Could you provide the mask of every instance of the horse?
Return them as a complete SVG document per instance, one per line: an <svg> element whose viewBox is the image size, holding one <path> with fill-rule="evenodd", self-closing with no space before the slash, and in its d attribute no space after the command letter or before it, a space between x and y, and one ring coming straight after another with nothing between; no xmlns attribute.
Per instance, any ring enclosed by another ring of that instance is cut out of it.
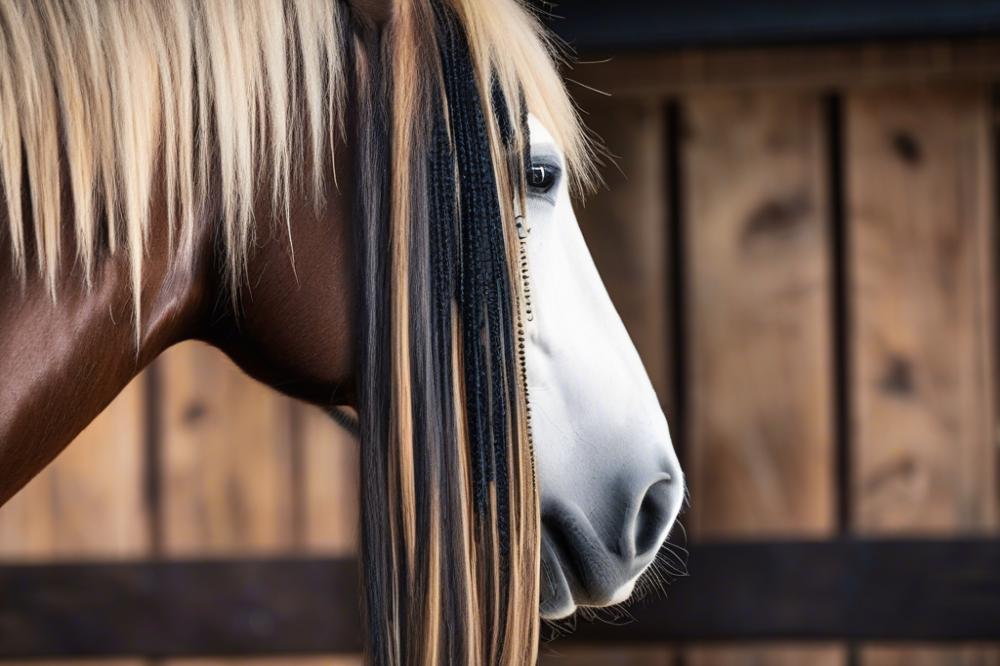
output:
<svg viewBox="0 0 1000 666"><path fill-rule="evenodd" d="M570 196L593 180L594 149L557 72L557 50L532 11L513 0L6 0L0 6L0 253L7 257L0 272L0 505L50 462L143 368L173 343L196 338L219 348L250 376L288 395L335 410L356 407L361 438L362 578L367 660L379 664L524 664L536 661L540 619L566 618L579 607L602 607L625 601L651 568L680 511L685 485L659 401L595 268L575 219Z"/></svg>

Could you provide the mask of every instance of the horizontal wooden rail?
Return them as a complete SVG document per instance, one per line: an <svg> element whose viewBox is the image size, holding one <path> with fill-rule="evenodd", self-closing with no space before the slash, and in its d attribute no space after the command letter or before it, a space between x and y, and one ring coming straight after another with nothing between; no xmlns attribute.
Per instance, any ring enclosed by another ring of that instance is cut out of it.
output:
<svg viewBox="0 0 1000 666"><path fill-rule="evenodd" d="M854 44L833 43L801 46L763 47L733 47L640 51L610 51L588 54L567 75L572 92L583 102L587 102L590 88L621 98L679 95L708 90L807 90L821 93L847 87L852 89L934 84L991 84L1000 74L1000 39L992 37L961 39L908 40Z"/></svg>
<svg viewBox="0 0 1000 666"><path fill-rule="evenodd" d="M135 562L96 564L0 566L0 658L39 656L120 656L244 655L290 653L355 652L361 649L356 568L353 560L242 560Z"/></svg>
<svg viewBox="0 0 1000 666"><path fill-rule="evenodd" d="M602 0L575 0L571 3L557 3L553 11L548 0L536 0L552 28L575 48L585 51L772 44L933 37L957 37L1000 32L1000 7L995 3L971 0L820 0L805 3L794 0L760 0L750 3L740 0L686 0L667 2L660 0L634 0L626 6Z"/></svg>
<svg viewBox="0 0 1000 666"><path fill-rule="evenodd" d="M632 608L635 621L623 626L582 622L575 633L563 640L584 643L642 643L733 640L976 641L1000 640L1000 539L731 543L692 547L689 577L674 582L665 598L641 602ZM336 653L359 651L361 644L355 562L346 560L284 559L278 560L188 561L47 565L9 565L0 567L0 658L139 655L160 656Z"/></svg>

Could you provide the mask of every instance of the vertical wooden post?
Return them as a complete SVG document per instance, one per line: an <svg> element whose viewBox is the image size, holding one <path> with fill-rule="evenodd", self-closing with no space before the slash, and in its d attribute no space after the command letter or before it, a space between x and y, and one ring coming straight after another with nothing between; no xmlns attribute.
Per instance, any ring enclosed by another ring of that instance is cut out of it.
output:
<svg viewBox="0 0 1000 666"><path fill-rule="evenodd" d="M988 91L980 86L919 88L853 92L846 96L846 159L850 289L853 306L851 354L854 530L867 536L878 534L943 535L994 530L998 523L997 486L995 315L996 288L991 117ZM997 650L929 649L874 649L862 651L866 665L977 664L997 657Z"/></svg>
<svg viewBox="0 0 1000 666"><path fill-rule="evenodd" d="M162 390L162 464L163 550L168 557L216 554L257 554L287 551L293 546L293 492L291 426L291 401L245 376L217 351L201 343L188 343L169 350L159 361Z"/></svg>
<svg viewBox="0 0 1000 666"><path fill-rule="evenodd" d="M688 427L686 434L693 519L690 526L693 539L792 537L830 537L835 531L834 449L830 247L827 161L821 98L816 94L771 92L695 94L684 100L681 159L687 263ZM843 650L838 648L777 646L773 647L705 647L687 651L687 663L693 666L733 664L843 664Z"/></svg>

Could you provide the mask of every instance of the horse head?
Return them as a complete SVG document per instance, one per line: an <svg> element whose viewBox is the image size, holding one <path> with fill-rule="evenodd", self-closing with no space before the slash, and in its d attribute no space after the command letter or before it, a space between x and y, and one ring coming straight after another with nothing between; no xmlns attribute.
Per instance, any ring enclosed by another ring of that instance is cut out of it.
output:
<svg viewBox="0 0 1000 666"><path fill-rule="evenodd" d="M636 350L600 279L578 226L570 199L564 156L547 129L531 117L531 162L529 166L528 254L532 319L529 323L527 370L541 498L542 558L541 610L543 617L555 619L570 615L577 606L604 606L628 600L638 579L652 564L677 517L685 487L663 412Z"/></svg>

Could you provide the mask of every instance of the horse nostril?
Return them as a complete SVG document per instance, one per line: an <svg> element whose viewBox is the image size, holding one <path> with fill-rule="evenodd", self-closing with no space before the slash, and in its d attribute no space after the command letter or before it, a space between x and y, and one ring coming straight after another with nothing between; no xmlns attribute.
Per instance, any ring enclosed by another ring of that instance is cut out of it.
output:
<svg viewBox="0 0 1000 666"><path fill-rule="evenodd" d="M673 511L672 501L673 491L669 480L665 479L653 483L646 491L636 515L634 529L634 553L636 558L643 559L655 553L659 548L666 531L670 523Z"/></svg>

